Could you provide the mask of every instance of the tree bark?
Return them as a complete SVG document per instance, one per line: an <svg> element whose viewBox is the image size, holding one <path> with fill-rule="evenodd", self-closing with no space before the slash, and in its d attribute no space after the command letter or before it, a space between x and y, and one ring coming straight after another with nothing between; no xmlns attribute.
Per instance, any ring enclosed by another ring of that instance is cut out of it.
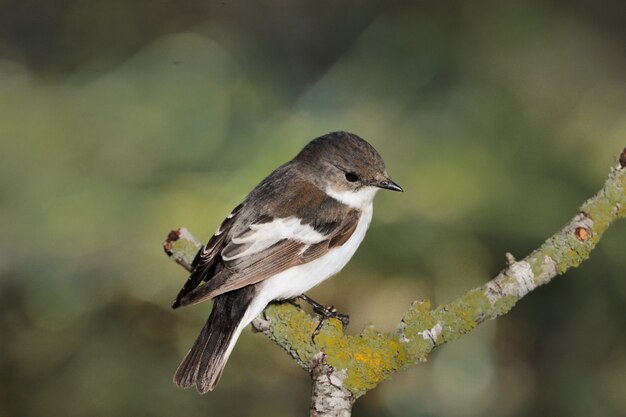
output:
<svg viewBox="0 0 626 417"><path fill-rule="evenodd" d="M351 392L343 386L343 381L346 376L345 372L336 369L326 364L323 353L319 353L313 357L311 365L312 389L312 394L310 412L310 417L349 417L355 399Z"/></svg>

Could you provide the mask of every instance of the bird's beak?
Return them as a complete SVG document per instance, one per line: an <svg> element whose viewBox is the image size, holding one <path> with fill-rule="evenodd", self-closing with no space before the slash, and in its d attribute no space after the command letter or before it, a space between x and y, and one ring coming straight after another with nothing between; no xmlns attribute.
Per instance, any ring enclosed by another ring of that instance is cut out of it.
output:
<svg viewBox="0 0 626 417"><path fill-rule="evenodd" d="M386 178L377 185L380 189L381 188L394 191L403 192L403 189L397 184L391 180L387 178Z"/></svg>

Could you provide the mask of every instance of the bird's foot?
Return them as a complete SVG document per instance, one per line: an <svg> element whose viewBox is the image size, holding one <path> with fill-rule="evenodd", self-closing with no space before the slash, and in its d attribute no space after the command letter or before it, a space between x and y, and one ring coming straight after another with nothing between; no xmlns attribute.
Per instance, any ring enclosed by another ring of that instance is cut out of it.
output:
<svg viewBox="0 0 626 417"><path fill-rule="evenodd" d="M304 294L303 294L298 297L312 306L314 312L321 316L318 324L311 337L313 342L315 338L319 333L325 322L330 318L334 318L338 320L342 323L344 329L348 326L349 322L349 316L345 314L338 312L334 306L327 306L323 305L312 299Z"/></svg>

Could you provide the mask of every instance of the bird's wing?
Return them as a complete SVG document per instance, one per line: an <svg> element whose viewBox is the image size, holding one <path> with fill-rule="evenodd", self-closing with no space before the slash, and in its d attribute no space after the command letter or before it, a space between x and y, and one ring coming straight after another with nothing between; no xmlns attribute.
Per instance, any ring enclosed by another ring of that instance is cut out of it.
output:
<svg viewBox="0 0 626 417"><path fill-rule="evenodd" d="M239 217L243 204L238 204L225 219L215 233L210 239L197 253L192 263L192 272L182 288L179 292L173 304L174 309L179 306L181 299L198 287L202 281L211 279L220 267L220 254L229 241L228 236L231 229Z"/></svg>
<svg viewBox="0 0 626 417"><path fill-rule="evenodd" d="M332 249L344 244L352 235L359 221L360 215L358 211L350 208L343 208L336 213L341 217L329 219L325 224L317 218L314 225L303 223L299 217L272 218L263 223L252 224L243 232L232 238L221 251L221 258L224 264L224 268L204 284L185 295L180 301L181 305L193 304L264 280L292 267L309 262L322 256Z"/></svg>

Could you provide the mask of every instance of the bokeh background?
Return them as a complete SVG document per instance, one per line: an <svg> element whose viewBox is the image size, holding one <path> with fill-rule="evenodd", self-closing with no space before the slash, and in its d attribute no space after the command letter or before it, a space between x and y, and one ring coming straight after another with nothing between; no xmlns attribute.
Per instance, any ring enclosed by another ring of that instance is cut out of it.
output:
<svg viewBox="0 0 626 417"><path fill-rule="evenodd" d="M405 188L405 194L379 192L371 230L352 262L340 275L309 294L351 315L354 334L370 322L383 331L393 329L412 300L426 298L443 303L494 276L503 267L505 251L522 258L573 216L582 202L598 190L626 141L626 5L621 1L356 1L242 1L0 0L0 416L300 416L309 414L309 378L282 351L260 335L244 331L216 391L205 396L175 388L170 378L209 313L210 304L174 311L168 306L187 275L164 256L160 245L169 230L184 225L205 241L223 218L270 170L292 157L308 140L332 130L349 130L367 139L383 154L393 179ZM435 352L428 362L399 374L356 403L355 416L626 416L626 228L625 222L612 226L588 262L526 298L506 316Z"/></svg>

